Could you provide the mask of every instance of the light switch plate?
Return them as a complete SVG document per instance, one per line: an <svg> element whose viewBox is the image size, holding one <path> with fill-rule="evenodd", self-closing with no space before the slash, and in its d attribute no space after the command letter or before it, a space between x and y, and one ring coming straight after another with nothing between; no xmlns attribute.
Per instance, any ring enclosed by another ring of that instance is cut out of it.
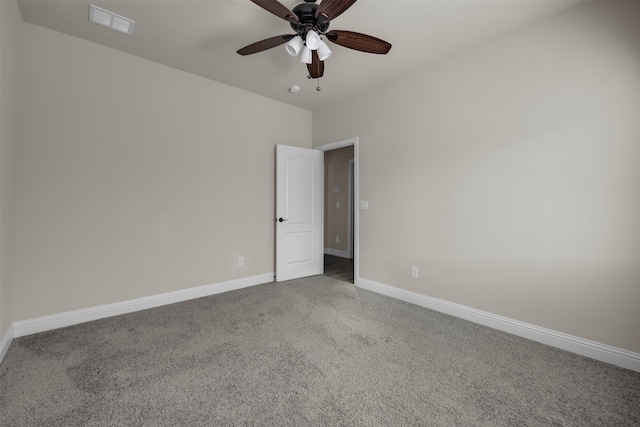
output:
<svg viewBox="0 0 640 427"><path fill-rule="evenodd" d="M361 200L360 203L360 209L363 210L368 210L368 201L364 200Z"/></svg>

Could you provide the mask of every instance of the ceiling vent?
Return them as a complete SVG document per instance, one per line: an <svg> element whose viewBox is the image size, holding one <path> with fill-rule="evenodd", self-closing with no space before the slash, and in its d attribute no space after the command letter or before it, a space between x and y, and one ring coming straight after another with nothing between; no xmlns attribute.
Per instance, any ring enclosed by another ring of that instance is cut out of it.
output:
<svg viewBox="0 0 640 427"><path fill-rule="evenodd" d="M136 21L134 21L90 4L89 11L89 21L112 29L126 34L131 35Z"/></svg>

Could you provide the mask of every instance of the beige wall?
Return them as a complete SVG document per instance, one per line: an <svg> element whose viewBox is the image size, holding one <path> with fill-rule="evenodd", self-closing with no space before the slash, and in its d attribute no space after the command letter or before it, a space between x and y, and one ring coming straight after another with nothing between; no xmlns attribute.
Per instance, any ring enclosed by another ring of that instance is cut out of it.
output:
<svg viewBox="0 0 640 427"><path fill-rule="evenodd" d="M354 150L353 146L349 146L334 150L326 151L324 155L325 175L325 249L331 249L343 252L348 252L348 231L349 175L349 160L354 158ZM338 186L338 192L333 191L335 186ZM336 236L339 236L340 242L336 242ZM336 207L336 202L339 202L339 207Z"/></svg>
<svg viewBox="0 0 640 427"><path fill-rule="evenodd" d="M311 112L303 110L37 26L23 24L23 53L21 74L20 141L17 156L16 256L13 321L21 320L172 291L274 272L274 168L276 143L311 148ZM245 267L238 267L238 256L245 256ZM287 117L291 126L281 127L282 117Z"/></svg>
<svg viewBox="0 0 640 427"><path fill-rule="evenodd" d="M16 1L4 1L0 2L0 342L6 334L12 322L13 278L14 211L15 207L14 174L15 153L18 137L17 109L18 101L18 66L20 54L20 43L22 20Z"/></svg>
<svg viewBox="0 0 640 427"><path fill-rule="evenodd" d="M357 98L313 113L314 145L319 145L354 136L360 136L360 198L369 201L369 211L360 211L360 277L427 295L636 352L640 351L640 131L638 126L640 114L640 4L636 2L590 3L529 28L451 58ZM420 279L409 278L409 266L420 267Z"/></svg>

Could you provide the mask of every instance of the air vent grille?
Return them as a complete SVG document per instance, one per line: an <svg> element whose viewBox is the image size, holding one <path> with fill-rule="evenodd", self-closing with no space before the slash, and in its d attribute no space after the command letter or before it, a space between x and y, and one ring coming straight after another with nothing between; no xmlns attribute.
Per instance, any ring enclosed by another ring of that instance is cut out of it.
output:
<svg viewBox="0 0 640 427"><path fill-rule="evenodd" d="M97 24L126 34L131 35L135 24L135 21L129 19L113 13L104 9L98 7L91 4L89 7L89 21Z"/></svg>

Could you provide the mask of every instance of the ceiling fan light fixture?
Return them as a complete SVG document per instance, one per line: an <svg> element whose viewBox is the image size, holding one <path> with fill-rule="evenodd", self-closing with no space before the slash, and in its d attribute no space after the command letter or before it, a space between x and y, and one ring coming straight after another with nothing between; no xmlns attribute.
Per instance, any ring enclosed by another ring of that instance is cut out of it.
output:
<svg viewBox="0 0 640 427"><path fill-rule="evenodd" d="M317 50L318 56L320 61L324 61L325 60L331 56L332 52L329 47L324 41L320 40Z"/></svg>
<svg viewBox="0 0 640 427"><path fill-rule="evenodd" d="M300 62L308 64L312 64L312 51L308 46L304 46L301 53L300 58Z"/></svg>
<svg viewBox="0 0 640 427"><path fill-rule="evenodd" d="M313 30L309 30L306 35L306 45L309 49L314 50L318 49L320 42L322 42L319 35L314 31Z"/></svg>
<svg viewBox="0 0 640 427"><path fill-rule="evenodd" d="M387 54L392 47L390 43L372 36L351 31L339 30L333 30L329 32L329 24L357 1L355 0L324 0L318 5L316 0L305 0L290 10L278 0L250 0L255 4L276 16L287 21L296 34L286 34L265 39L251 44L237 51L241 55L248 55L260 52L284 44L288 53L293 56L300 54L300 62L305 63L309 73L308 78L318 79L323 76L325 60L331 56L332 52L321 38L322 34L329 40L334 43L347 48L363 52L377 54Z"/></svg>
<svg viewBox="0 0 640 427"><path fill-rule="evenodd" d="M299 36L295 37L285 44L285 48L288 53L292 56L294 56L298 55L298 54L302 48L303 44L303 39Z"/></svg>

